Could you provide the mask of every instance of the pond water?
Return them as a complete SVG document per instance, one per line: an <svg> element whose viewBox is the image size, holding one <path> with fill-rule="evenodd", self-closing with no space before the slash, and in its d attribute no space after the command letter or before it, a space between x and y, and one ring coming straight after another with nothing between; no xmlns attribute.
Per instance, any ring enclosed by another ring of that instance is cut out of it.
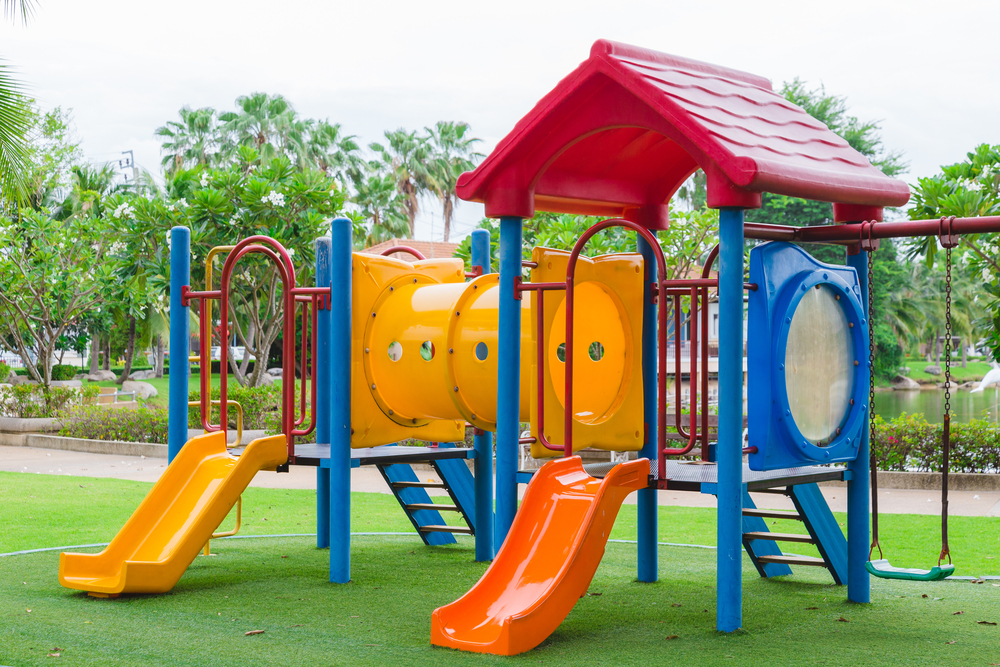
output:
<svg viewBox="0 0 1000 667"><path fill-rule="evenodd" d="M903 413L912 414L922 413L929 423L941 423L944 407L944 389L939 389L914 391L878 391L875 396L875 411L887 420ZM973 419L986 418L995 423L998 419L997 407L1000 402L997 389L989 388L977 394L965 389L953 391L951 399L952 420L958 422L967 422Z"/></svg>

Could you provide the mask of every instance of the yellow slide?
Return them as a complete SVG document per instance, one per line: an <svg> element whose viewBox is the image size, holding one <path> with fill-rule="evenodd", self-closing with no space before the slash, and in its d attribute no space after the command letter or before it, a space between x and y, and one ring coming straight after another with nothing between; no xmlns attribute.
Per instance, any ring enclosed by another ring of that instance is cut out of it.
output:
<svg viewBox="0 0 1000 667"><path fill-rule="evenodd" d="M250 443L238 458L227 453L225 432L215 432L193 438L183 448L108 547L98 554L61 553L58 579L63 586L101 596L116 596L121 593L164 593L173 587L225 517L258 471L273 470L287 460L285 435L262 438Z"/></svg>
<svg viewBox="0 0 1000 667"><path fill-rule="evenodd" d="M648 486L649 460L640 459L615 466L603 480L593 478L584 471L579 456L550 461L537 472L529 485L505 542L490 566L475 586L457 601L436 610L432 616L431 644L475 652L512 656L532 649L546 639L558 626L586 591L603 556L607 540L622 502L628 493Z"/></svg>

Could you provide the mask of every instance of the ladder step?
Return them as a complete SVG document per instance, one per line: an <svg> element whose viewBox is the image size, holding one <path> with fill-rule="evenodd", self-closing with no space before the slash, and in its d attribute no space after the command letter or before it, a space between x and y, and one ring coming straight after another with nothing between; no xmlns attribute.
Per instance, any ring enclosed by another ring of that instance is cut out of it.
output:
<svg viewBox="0 0 1000 667"><path fill-rule="evenodd" d="M788 512L769 510L763 510L752 508L744 508L742 512L744 516L758 517L763 518L790 519L802 521L805 519L802 516L794 512Z"/></svg>
<svg viewBox="0 0 1000 667"><path fill-rule="evenodd" d="M444 489L448 487L444 483L428 482L414 482L405 481L401 482L392 482L392 488L425 488Z"/></svg>
<svg viewBox="0 0 1000 667"><path fill-rule="evenodd" d="M473 530L468 527L441 525L426 525L419 528L420 532L445 532L450 533L473 534Z"/></svg>
<svg viewBox="0 0 1000 667"><path fill-rule="evenodd" d="M759 563L777 563L791 565L797 565L826 567L827 563L821 558L800 556L778 555L767 555L758 557Z"/></svg>
<svg viewBox="0 0 1000 667"><path fill-rule="evenodd" d="M757 540L769 540L810 544L815 544L810 535L806 534L798 534L776 533L763 531L761 532L748 532L743 534L743 539L748 541Z"/></svg>
<svg viewBox="0 0 1000 667"><path fill-rule="evenodd" d="M459 512L460 508L454 505L448 505L432 503L416 503L412 504L408 504L405 506L408 511L427 510L450 511L455 512Z"/></svg>

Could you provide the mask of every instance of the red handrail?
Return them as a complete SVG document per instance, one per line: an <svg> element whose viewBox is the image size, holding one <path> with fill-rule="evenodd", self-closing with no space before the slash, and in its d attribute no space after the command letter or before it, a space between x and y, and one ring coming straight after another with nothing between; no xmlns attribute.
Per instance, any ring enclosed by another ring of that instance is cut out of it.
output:
<svg viewBox="0 0 1000 667"><path fill-rule="evenodd" d="M427 259L422 253L412 247L401 245L393 246L385 250L380 253L381 256L388 256L398 252L407 253L419 260L423 260Z"/></svg>

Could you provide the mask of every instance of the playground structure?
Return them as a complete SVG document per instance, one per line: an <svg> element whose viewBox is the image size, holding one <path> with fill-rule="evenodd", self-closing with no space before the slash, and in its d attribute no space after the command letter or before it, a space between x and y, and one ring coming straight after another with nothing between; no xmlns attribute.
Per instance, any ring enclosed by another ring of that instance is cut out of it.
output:
<svg viewBox="0 0 1000 667"><path fill-rule="evenodd" d="M474 535L476 561L494 561L470 593L433 613L431 643L473 651L514 655L539 645L559 624L593 578L620 504L631 491L638 492L638 580L657 581L656 492L662 490L708 493L718 497L717 629L728 633L742 627L742 549L765 578L790 574L792 565L825 567L853 602L869 603L868 261L880 238L936 235L947 248L958 234L1000 231L999 218L882 222L883 207L906 204L908 187L880 172L831 131L773 92L766 78L604 40L594 43L590 57L553 89L457 188L460 198L485 203L487 216L500 219L499 273L491 273L488 232L473 232L471 274L455 259L405 261L352 252L351 221L337 218L316 247L316 286L296 287L294 266L282 247L267 237L251 237L227 249L219 289L190 290L190 232L175 227L171 246L171 358L187 358L189 308L201 303L201 420L207 435L188 442L188 368L172 368L170 379L169 469L108 549L95 557L64 554L59 568L62 584L101 595L170 590L259 469L317 466L317 546L330 548L330 582L350 582L350 468L377 465L425 544L454 542L453 532ZM220 300L222 340L226 340L230 283L236 263L248 253L262 254L277 266L284 288L282 434L227 454L220 431L228 429L227 348L223 345L219 425L209 423L210 302ZM666 264L655 233L669 225L668 201L679 186L700 167L707 175L708 205L720 210L720 242L697 279L664 280ZM523 262L521 224L540 210L609 217L588 230L569 253L539 247ZM701 327L691 328L690 415L682 419L679 388L668 425L667 358L668 304L678 319L682 298ZM760 206L762 191L833 202L834 226L799 228L747 223L743 212ZM718 428L714 438L709 424L707 310L710 290L719 292ZM637 253L586 259L582 254L592 236L614 225L636 232ZM846 539L816 485L827 480L848 481L848 523ZM743 448L743 294L749 293L748 376L750 391L749 447ZM640 452L638 461L584 467L574 453L585 447ZM791 242L834 243L846 247L847 267L818 263ZM527 420L533 457L560 457L536 471L518 471L519 425ZM758 511L748 494L758 489L789 495L796 513ZM809 537L769 532L767 517L803 520ZM387 447L406 438L448 444L464 441L467 425L474 430L474 446ZM820 559L783 554L781 542L815 544ZM420 482L410 466L417 461L433 464L443 482ZM752 250L749 282L744 281L744 239L771 241ZM427 487L447 489L453 505L432 504ZM459 512L467 526L448 525L439 512ZM679 455L700 455L702 466L670 460ZM294 362L298 353L303 377L296 396ZM519 510L516 484L531 480ZM315 429L316 444L295 442ZM496 436L496 489L493 468L493 432ZM295 319L303 323L297 351ZM708 276L717 259L718 279Z"/></svg>

